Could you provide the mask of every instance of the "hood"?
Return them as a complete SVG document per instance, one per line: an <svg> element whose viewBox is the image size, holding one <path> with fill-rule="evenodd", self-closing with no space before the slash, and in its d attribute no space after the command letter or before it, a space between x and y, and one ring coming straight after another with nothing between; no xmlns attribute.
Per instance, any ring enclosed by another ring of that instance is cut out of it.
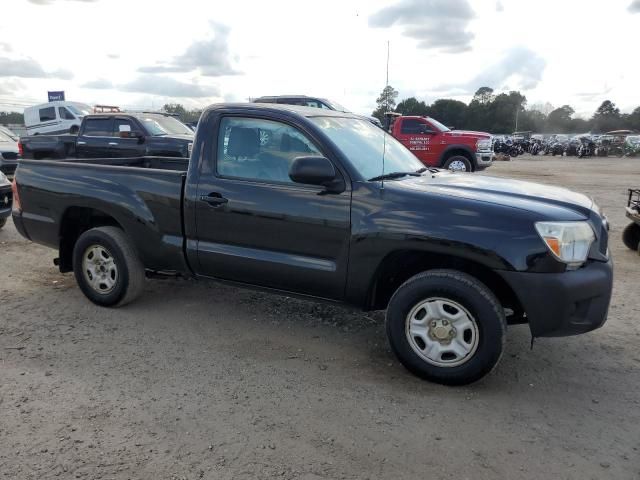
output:
<svg viewBox="0 0 640 480"><path fill-rule="evenodd" d="M427 193L446 195L503 205L546 214L550 214L558 207L572 210L586 217L590 215L592 209L597 209L591 199L585 195L563 188L516 180L479 175L474 173L456 173L443 172L433 175L426 175L393 182L394 186Z"/></svg>
<svg viewBox="0 0 640 480"><path fill-rule="evenodd" d="M446 133L445 131L446 135L453 137L463 137L483 139L490 139L491 137L490 133L482 132L471 131L461 130L453 130Z"/></svg>

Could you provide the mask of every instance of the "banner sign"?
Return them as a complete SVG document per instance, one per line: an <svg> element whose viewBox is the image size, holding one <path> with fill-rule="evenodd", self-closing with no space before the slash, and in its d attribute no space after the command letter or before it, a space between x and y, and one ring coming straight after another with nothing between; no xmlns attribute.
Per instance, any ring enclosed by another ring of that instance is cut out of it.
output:
<svg viewBox="0 0 640 480"><path fill-rule="evenodd" d="M64 101L65 99L65 92L63 91L48 91L48 100L49 102L58 101Z"/></svg>

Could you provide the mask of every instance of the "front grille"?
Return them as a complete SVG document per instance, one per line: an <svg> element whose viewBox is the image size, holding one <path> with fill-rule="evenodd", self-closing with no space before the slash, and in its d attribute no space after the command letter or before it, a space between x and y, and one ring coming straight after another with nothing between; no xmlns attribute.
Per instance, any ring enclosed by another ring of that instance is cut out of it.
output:
<svg viewBox="0 0 640 480"><path fill-rule="evenodd" d="M10 160L17 160L18 158L18 153L14 152L0 152L0 155L1 153L3 159Z"/></svg>

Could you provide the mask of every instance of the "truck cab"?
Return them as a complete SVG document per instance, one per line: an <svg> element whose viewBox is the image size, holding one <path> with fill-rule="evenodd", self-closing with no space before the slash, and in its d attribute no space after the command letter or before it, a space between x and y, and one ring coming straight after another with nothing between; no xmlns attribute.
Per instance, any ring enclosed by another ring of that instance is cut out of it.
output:
<svg viewBox="0 0 640 480"><path fill-rule="evenodd" d="M465 171L469 172L483 169L488 167L492 164L493 158L491 135L483 132L453 130L434 119L429 117L411 116L399 116L392 119L390 129L390 133L406 147L426 166L446 168L455 171Z"/></svg>

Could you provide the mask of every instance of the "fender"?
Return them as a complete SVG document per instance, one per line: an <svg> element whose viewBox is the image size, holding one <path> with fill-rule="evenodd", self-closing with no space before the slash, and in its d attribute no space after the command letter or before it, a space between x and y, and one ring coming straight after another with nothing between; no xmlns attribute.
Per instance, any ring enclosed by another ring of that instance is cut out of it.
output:
<svg viewBox="0 0 640 480"><path fill-rule="evenodd" d="M444 166L444 162L448 155L451 150L461 150L465 151L468 155L468 157L475 171L477 165L475 156L475 152L469 145L463 144L454 144L452 145L448 145L439 157L438 162L439 166Z"/></svg>

